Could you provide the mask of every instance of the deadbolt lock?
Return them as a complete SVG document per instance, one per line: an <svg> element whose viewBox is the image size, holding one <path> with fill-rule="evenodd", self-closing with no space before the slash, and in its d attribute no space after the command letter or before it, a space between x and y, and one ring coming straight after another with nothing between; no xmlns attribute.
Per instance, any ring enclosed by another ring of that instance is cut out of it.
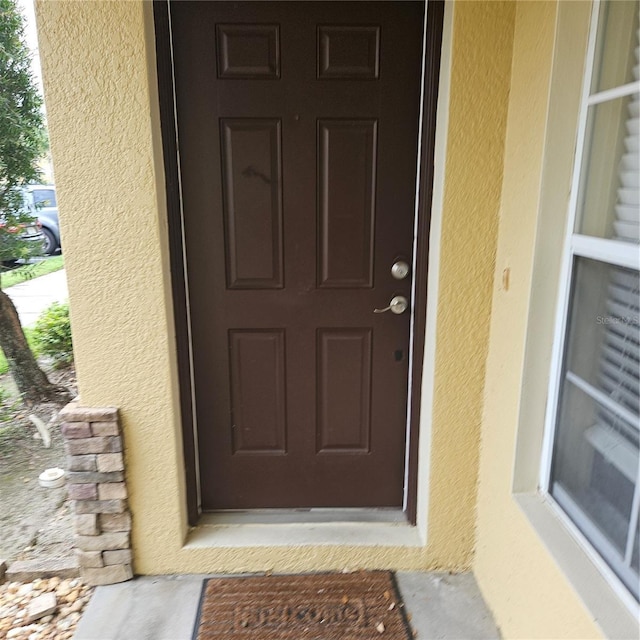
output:
<svg viewBox="0 0 640 640"><path fill-rule="evenodd" d="M410 269L410 265L405 261L401 260L397 260L392 266L391 270L391 274L394 279L401 280L405 279L409 275Z"/></svg>

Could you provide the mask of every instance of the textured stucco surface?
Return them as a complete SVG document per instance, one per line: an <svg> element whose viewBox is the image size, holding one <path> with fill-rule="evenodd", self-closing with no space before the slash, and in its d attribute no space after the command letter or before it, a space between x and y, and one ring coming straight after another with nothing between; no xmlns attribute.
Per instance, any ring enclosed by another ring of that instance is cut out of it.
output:
<svg viewBox="0 0 640 640"><path fill-rule="evenodd" d="M515 452L529 301L541 191L545 136L554 46L557 4L553 2L524 2L517 5L515 39L496 270L493 298L490 350L487 363L486 396L483 419L478 501L477 546L473 568L482 591L504 636L510 638L593 638L601 635L593 621L515 502L512 491ZM553 144L563 143L572 154L575 130L552 141L547 153L554 157ZM578 9L572 20L584 29L589 7ZM558 197L567 204L568 186L566 166L561 173L565 176L564 192ZM530 466L539 465L539 449L532 448ZM510 269L508 290L501 279L504 269ZM575 123L575 107L574 112L566 121ZM564 216L564 210L560 207L555 216ZM570 83L575 83L575 68Z"/></svg>
<svg viewBox="0 0 640 640"><path fill-rule="evenodd" d="M37 3L38 26L52 151L54 158L70 298L76 362L81 402L85 406L118 406L122 415L131 506L134 517L134 550L144 550L143 540L151 541L159 557L177 547L185 534L179 429L175 376L173 328L170 311L166 219L162 196L163 175L158 169L157 109L154 105L153 56L148 55L145 25L151 3L46 1ZM136 557L136 571L148 570L149 564L143 552Z"/></svg>
<svg viewBox="0 0 640 640"><path fill-rule="evenodd" d="M440 273L437 326L428 538L432 561L439 567L468 568L473 555L476 489L485 364L488 344L498 216L500 201L515 10L515 5L508 2L463 2L455 4L447 154L440 248Z"/></svg>
<svg viewBox="0 0 640 640"><path fill-rule="evenodd" d="M86 406L116 405L122 412L131 508L134 520L135 569L138 573L276 571L369 567L462 569L471 565L477 535L475 573L505 637L594 637L598 632L513 501L511 487L528 301L556 7L554 3L462 2L455 4L440 260L430 462L428 543L426 548L331 546L225 548L184 546L187 533L165 211L150 3L136 1L99 1L37 0L40 46L66 256L81 403ZM511 286L507 292L499 284L503 268L511 268Z"/></svg>
<svg viewBox="0 0 640 640"><path fill-rule="evenodd" d="M515 9L510 2L464 2L455 6L449 124L442 224L440 280L431 456L428 541L426 548L334 546L223 548L184 548L187 533L167 246L167 239L150 2L39 0L37 5L46 96L64 236L81 403L86 406L114 405L122 411L136 568L139 573L272 570L289 571L350 567L439 568L455 570L470 566L473 548L478 451L485 361L487 351L499 203L501 187Z"/></svg>

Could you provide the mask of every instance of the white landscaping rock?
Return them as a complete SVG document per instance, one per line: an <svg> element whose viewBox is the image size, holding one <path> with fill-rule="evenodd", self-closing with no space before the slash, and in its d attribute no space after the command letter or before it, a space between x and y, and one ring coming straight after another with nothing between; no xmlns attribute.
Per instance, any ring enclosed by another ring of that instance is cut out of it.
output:
<svg viewBox="0 0 640 640"><path fill-rule="evenodd" d="M71 640L80 617L91 596L93 589L78 579L72 578L62 579L54 577L48 579L40 578L24 583L14 581L0 585L0 639L15 640ZM41 617L36 618L30 617L36 610L35 602L48 594L50 603L57 601L58 605L45 615L44 603L37 605Z"/></svg>
<svg viewBox="0 0 640 640"><path fill-rule="evenodd" d="M57 599L55 593L49 592L41 595L33 599L29 604L27 612L27 623L30 623L41 618L54 613L57 607Z"/></svg>

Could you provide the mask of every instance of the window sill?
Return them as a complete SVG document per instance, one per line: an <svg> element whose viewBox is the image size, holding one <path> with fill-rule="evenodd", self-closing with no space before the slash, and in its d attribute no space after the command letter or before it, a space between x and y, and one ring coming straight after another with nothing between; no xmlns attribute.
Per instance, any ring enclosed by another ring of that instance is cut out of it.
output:
<svg viewBox="0 0 640 640"><path fill-rule="evenodd" d="M638 618L640 607L626 591L622 594L613 587L561 520L548 500L538 494L522 493L514 496L517 503L567 579L580 598L606 637L619 639L638 638L639 630Z"/></svg>

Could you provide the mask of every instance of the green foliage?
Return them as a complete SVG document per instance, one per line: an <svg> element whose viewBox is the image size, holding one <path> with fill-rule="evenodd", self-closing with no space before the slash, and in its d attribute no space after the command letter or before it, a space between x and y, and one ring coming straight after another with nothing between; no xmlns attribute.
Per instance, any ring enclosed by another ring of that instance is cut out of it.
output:
<svg viewBox="0 0 640 640"><path fill-rule="evenodd" d="M35 349L40 355L48 356L53 360L54 366L59 367L71 363L73 358L71 329L69 315L69 307L67 303L61 303L53 302L39 317L33 330L33 338Z"/></svg>
<svg viewBox="0 0 640 640"><path fill-rule="evenodd" d="M47 137L41 109L42 101L30 71L30 53L24 38L24 19L17 6L16 0L0 0L0 260L28 257L38 250L37 243L24 241L21 237L21 229L32 220L32 215L24 205L21 186L39 180L37 161L47 148Z"/></svg>

